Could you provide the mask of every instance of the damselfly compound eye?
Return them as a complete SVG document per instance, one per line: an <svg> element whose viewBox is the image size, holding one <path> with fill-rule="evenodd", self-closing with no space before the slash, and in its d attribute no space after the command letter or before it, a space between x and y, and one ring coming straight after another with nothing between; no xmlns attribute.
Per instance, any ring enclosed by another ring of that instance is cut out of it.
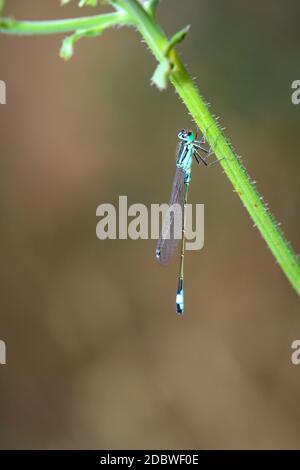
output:
<svg viewBox="0 0 300 470"><path fill-rule="evenodd" d="M184 140L187 138L188 134L188 132L186 130L182 129L178 134L179 139Z"/></svg>

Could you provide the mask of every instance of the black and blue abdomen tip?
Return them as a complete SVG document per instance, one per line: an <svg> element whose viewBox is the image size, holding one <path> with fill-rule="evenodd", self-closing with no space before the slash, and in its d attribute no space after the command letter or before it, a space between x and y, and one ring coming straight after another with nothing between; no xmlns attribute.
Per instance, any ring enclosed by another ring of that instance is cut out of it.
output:
<svg viewBox="0 0 300 470"><path fill-rule="evenodd" d="M178 289L176 296L176 310L177 314L182 315L184 312L184 292L183 288L179 290Z"/></svg>

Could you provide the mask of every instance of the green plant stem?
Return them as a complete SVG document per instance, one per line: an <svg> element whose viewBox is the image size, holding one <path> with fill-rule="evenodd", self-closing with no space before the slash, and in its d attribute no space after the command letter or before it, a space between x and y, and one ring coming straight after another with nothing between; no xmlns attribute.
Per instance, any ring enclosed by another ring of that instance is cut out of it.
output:
<svg viewBox="0 0 300 470"><path fill-rule="evenodd" d="M169 77L177 92L196 123L205 136L239 197L248 211L254 223L267 243L278 263L294 288L300 295L300 264L297 257L259 193L241 161L221 129L217 119L213 116L208 106L200 94L174 48L171 48L168 58L173 65ZM159 63L165 61L169 44L169 40L154 19L154 8L150 15L137 0L116 0L111 2L117 9L116 13L85 18L77 18L73 20L68 20L33 22L18 22L14 20L4 19L0 20L0 32L15 34L44 34L59 33L96 27L108 27L117 24L132 24L137 28ZM103 21L108 22L103 26ZM155 5L159 2L153 2Z"/></svg>

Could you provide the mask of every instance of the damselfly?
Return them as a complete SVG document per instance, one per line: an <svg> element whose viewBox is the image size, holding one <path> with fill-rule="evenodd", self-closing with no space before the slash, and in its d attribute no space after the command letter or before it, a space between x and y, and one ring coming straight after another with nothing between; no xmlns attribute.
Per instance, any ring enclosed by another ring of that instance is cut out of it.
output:
<svg viewBox="0 0 300 470"><path fill-rule="evenodd" d="M208 166L206 159L212 152L207 150L202 146L205 142L205 136L199 141L196 134L190 131L182 130L177 134L180 142L176 160L176 170L169 204L169 212L163 227L161 235L157 245L156 256L159 262L164 265L168 264L177 246L179 240L181 237L181 246L180 263L178 281L178 286L176 296L176 310L178 314L184 314L184 266L185 244L185 206L187 203L188 190L191 179L191 168L194 157L198 164L203 164ZM181 228L180 238L175 237L176 229L176 211L170 209L176 207L180 207L181 218L180 222ZM201 156L201 151L205 153L205 157Z"/></svg>

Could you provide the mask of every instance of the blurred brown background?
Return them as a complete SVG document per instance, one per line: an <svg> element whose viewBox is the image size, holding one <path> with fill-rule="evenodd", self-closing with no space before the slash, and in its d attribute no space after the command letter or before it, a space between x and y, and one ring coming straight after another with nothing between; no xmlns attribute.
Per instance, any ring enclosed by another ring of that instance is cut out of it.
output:
<svg viewBox="0 0 300 470"><path fill-rule="evenodd" d="M156 63L133 29L106 31L101 38L80 40L73 59L65 64L58 55L62 37L0 37L0 78L7 83L7 106L0 106L1 167L0 171L1 229L0 338L7 344L7 365L0 367L0 447L10 448L299 448L300 439L300 366L291 365L291 342L300 338L299 302L218 165L208 169L194 167L189 201L205 204L205 245L202 251L186 253L186 316L177 319L174 304L178 258L165 270L155 261L155 241L99 241L96 237L96 207L103 202L118 203L118 195L128 195L128 203L140 202L148 205L167 201L173 177L177 130L194 124L171 88L162 94L148 84ZM169 35L189 23L193 27L179 50L202 91L227 128L227 132L292 244L299 250L299 128L300 106L291 105L291 81L300 79L299 30L300 4L295 0L262 1L215 0L162 1L157 17ZM95 14L94 8L78 9L75 4L61 9L58 1L7 1L6 14L22 19L44 19Z"/></svg>

